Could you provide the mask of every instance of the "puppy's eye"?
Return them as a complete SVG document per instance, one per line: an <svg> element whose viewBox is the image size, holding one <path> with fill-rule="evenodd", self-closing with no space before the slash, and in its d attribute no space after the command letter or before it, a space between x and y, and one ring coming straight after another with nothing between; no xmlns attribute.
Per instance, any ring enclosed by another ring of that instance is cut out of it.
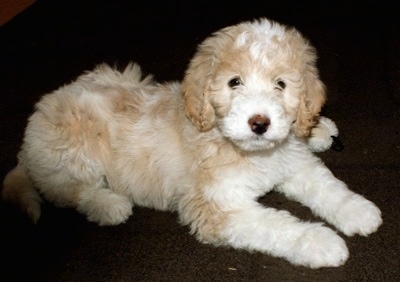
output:
<svg viewBox="0 0 400 282"><path fill-rule="evenodd" d="M234 88L242 84L241 80L239 79L241 78L236 77L232 79L228 82L228 84L230 88Z"/></svg>
<svg viewBox="0 0 400 282"><path fill-rule="evenodd" d="M286 85L286 84L283 80L279 79L276 81L276 87L277 85L276 89L282 90L285 89Z"/></svg>

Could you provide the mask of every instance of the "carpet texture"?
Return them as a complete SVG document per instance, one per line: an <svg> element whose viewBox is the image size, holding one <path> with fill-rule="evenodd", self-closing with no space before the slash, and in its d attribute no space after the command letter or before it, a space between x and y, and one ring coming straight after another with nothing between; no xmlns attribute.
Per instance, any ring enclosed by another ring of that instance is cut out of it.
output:
<svg viewBox="0 0 400 282"><path fill-rule="evenodd" d="M34 104L40 96L74 79L85 70L92 69L96 64L104 62L123 67L130 61L137 61L146 73L153 73L158 81L180 80L197 45L213 31L228 25L263 16L297 27L318 50L320 74L328 89L328 101L322 113L337 123L345 148L342 152L329 151L318 154L337 177L348 183L350 188L371 200L381 208L384 222L378 232L368 237L347 237L341 234L348 244L351 256L343 267L313 270L294 266L284 260L266 255L200 244L190 235L187 227L178 225L176 214L135 207L133 216L124 224L113 227L100 227L86 221L83 216L71 209L58 209L47 203L43 204L42 217L36 226L32 224L12 206L0 203L0 277L3 281L398 281L400 277L400 77L400 23L394 7L383 1L328 1L309 1L274 1L218 2L214 1L86 1L37 1L0 28L0 174L1 180L15 164L25 125ZM319 220L306 208L275 193L270 193L260 200L266 204L281 209L286 209L304 220Z"/></svg>

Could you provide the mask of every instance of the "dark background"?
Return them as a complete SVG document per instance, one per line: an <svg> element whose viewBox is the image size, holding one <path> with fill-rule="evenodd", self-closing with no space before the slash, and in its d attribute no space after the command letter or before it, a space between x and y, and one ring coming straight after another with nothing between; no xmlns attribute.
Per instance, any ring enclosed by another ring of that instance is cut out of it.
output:
<svg viewBox="0 0 400 282"><path fill-rule="evenodd" d="M0 174L1 180L15 164L25 125L34 104L40 96L70 82L83 72L103 62L122 67L130 61L137 61L146 73L152 73L158 81L181 80L185 69L198 44L212 32L243 20L266 17L298 28L318 50L320 75L328 88L328 102L322 112L337 123L345 149L341 152L329 151L319 154L336 176L343 180L354 190L376 203L382 209L384 222L378 232L368 237L344 237L350 250L350 258L343 267L314 270L294 266L282 259L260 254L199 244L188 232L188 228L178 225L176 214L134 207L134 214L126 224L113 227L98 227L73 210L55 208L50 204L44 203L40 220L35 227L13 207L0 203L0 279L4 281L24 280L29 281L239 281L395 281L400 278L399 192L400 166L400 49L399 16L394 4L383 1L246 1L237 2L217 1L53 1L39 0L0 28ZM305 220L319 220L307 209L276 194L272 193L262 199L263 203L282 209L286 209Z"/></svg>

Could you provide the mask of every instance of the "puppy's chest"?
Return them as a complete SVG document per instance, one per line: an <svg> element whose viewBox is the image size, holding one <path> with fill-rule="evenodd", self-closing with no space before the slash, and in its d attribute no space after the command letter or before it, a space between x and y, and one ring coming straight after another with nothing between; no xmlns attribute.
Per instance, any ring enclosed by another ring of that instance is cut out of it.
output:
<svg viewBox="0 0 400 282"><path fill-rule="evenodd" d="M252 164L254 168L253 174L255 179L259 179L268 190L272 189L274 186L283 182L293 174L293 164L288 159L281 157L281 158L278 157L274 158L260 158L252 159Z"/></svg>
<svg viewBox="0 0 400 282"><path fill-rule="evenodd" d="M250 157L244 162L238 165L227 166L218 172L218 180L221 187L230 187L228 188L237 187L240 191L244 188L255 197L270 191L277 185L285 181L293 175L297 169L296 162L293 158L284 154L273 154L275 155L254 156Z"/></svg>

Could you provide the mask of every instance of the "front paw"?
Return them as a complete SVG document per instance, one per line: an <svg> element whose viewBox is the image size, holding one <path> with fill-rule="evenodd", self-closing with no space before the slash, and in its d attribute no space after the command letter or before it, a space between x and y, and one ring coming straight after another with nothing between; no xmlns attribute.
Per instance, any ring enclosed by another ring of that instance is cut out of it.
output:
<svg viewBox="0 0 400 282"><path fill-rule="evenodd" d="M382 223L381 212L377 206L363 197L357 194L354 194L349 198L344 201L339 205L337 214L336 215L336 225L338 229L348 236L351 236L357 234L364 236L366 236L376 231Z"/></svg>
<svg viewBox="0 0 400 282"><path fill-rule="evenodd" d="M311 268L332 267L337 267L344 264L349 256L349 252L345 243L344 240L331 229L323 226L317 226L306 231L300 238L296 240L294 247L295 252L293 253L293 257L289 258L293 263L303 265Z"/></svg>

